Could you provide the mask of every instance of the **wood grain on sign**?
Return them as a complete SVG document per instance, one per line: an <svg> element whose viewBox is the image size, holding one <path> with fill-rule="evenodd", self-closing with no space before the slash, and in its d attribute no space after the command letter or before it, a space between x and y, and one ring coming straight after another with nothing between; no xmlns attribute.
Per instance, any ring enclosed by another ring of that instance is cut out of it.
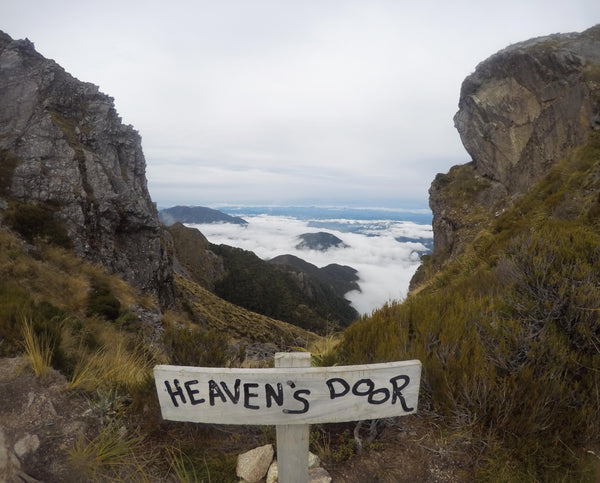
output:
<svg viewBox="0 0 600 483"><path fill-rule="evenodd" d="M253 425L304 424L351 421L407 415L415 413L417 409L421 364L418 360L350 366L295 368L242 369L188 367L160 365L155 367L154 375L163 418L168 420L222 424L249 424Z"/></svg>

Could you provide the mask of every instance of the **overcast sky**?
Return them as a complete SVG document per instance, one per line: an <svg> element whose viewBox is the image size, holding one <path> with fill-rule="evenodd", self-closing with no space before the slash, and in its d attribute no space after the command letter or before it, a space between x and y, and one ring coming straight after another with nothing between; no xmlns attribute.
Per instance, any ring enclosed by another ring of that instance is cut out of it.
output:
<svg viewBox="0 0 600 483"><path fill-rule="evenodd" d="M213 206L225 204L316 204L402 207L427 206L428 188L436 172L446 172L452 165L470 161L453 126L461 83L480 61L511 43L556 32L580 31L600 22L600 0L480 1L327 0L97 1L0 0L0 28L14 38L30 38L40 53L55 60L78 79L99 85L102 91L115 98L116 108L126 124L132 124L142 135L150 192L160 207L182 204Z"/></svg>

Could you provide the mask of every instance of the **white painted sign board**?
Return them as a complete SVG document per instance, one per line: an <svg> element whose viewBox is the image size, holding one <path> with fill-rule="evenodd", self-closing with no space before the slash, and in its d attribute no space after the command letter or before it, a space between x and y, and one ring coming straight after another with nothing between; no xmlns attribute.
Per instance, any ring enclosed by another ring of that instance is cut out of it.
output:
<svg viewBox="0 0 600 483"><path fill-rule="evenodd" d="M421 364L418 360L349 366L319 367L288 367L257 369L211 368L159 365L154 368L155 381L163 418L168 420L220 424L281 425L352 421L407 415L417 411Z"/></svg>

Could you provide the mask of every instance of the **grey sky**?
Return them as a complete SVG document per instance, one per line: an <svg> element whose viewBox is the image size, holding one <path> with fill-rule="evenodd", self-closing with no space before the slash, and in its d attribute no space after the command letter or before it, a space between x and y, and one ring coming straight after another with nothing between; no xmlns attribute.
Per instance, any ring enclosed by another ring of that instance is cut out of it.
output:
<svg viewBox="0 0 600 483"><path fill-rule="evenodd" d="M405 207L411 204L426 206L428 186L435 175L469 159L452 124L462 81L485 58L511 43L550 33L580 31L600 22L600 3L596 0L544 1L430 1L322 0L104 1L1 0L0 28L14 38L29 38L43 55L53 59L79 79L99 85L102 91L115 98L116 106L125 123L132 124L142 135L151 195L160 206L179 204L219 205L224 203L369 205Z"/></svg>

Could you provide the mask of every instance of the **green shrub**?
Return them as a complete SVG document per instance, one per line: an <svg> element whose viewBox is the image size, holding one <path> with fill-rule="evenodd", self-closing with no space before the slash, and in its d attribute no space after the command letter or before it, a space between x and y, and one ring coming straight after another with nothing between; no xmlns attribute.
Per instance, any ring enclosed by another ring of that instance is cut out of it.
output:
<svg viewBox="0 0 600 483"><path fill-rule="evenodd" d="M172 363L176 365L211 367L222 367L226 365L227 361L227 338L221 333L215 330L208 330L196 327L177 326L173 325L167 327L163 335L163 341L171 357Z"/></svg>
<svg viewBox="0 0 600 483"><path fill-rule="evenodd" d="M88 316L93 315L99 315L110 321L115 321L119 318L121 309L121 304L117 297L112 292L108 284L95 280L92 284L88 298L86 311Z"/></svg>
<svg viewBox="0 0 600 483"><path fill-rule="evenodd" d="M13 154L6 150L2 149L0 152L0 197L5 197L10 194L10 189L13 173L21 160Z"/></svg>
<svg viewBox="0 0 600 483"><path fill-rule="evenodd" d="M64 223L55 218L55 213L58 207L48 203L44 204L22 203L12 202L4 216L4 220L8 226L17 232L30 243L40 240L69 249L73 248L73 243L69 237Z"/></svg>
<svg viewBox="0 0 600 483"><path fill-rule="evenodd" d="M496 266L480 263L465 274L462 258L447 268L445 284L432 285L401 303L390 304L357 322L345 331L338 353L345 363L376 362L417 358L423 363L422 399L440 414L449 430L472 435L474 443L488 448L477 474L480 479L520 481L527 475L529 479L544 481L580 479L586 459L583 449L597 446L600 442L600 401L597 389L600 385L600 290L597 282L600 271L600 235L597 228L550 218L532 230L526 228L515 231L506 248L496 247Z"/></svg>

